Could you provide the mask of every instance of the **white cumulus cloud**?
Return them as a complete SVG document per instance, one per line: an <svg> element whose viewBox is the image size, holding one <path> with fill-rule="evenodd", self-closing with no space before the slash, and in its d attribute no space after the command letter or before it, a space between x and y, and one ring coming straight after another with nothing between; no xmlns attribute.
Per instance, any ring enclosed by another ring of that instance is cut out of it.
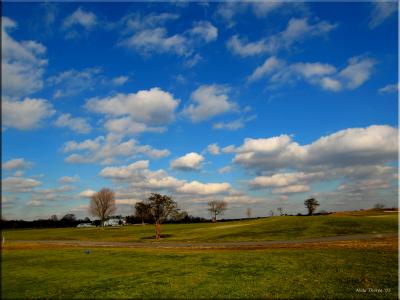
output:
<svg viewBox="0 0 400 300"><path fill-rule="evenodd" d="M226 193L231 189L231 185L228 183L202 183L197 181L193 181L191 182L185 183L185 184L177 189L178 192L190 194L208 195Z"/></svg>
<svg viewBox="0 0 400 300"><path fill-rule="evenodd" d="M153 88L149 90L141 90L136 93L126 94L119 94L109 97L100 99L96 98L91 99L86 102L86 107L91 111L104 114L108 116L129 116L133 121L140 122L150 125L159 125L166 124L174 120L175 116L174 114L180 100L173 97L173 95L158 88Z"/></svg>
<svg viewBox="0 0 400 300"><path fill-rule="evenodd" d="M96 25L97 19L96 15L94 13L86 11L81 8L79 8L76 10L70 15L66 17L63 23L63 28L68 28L75 25L79 25L87 29L89 29L94 26Z"/></svg>
<svg viewBox="0 0 400 300"><path fill-rule="evenodd" d="M3 127L8 128L15 128L21 130L27 130L35 128L40 126L45 119L53 115L55 111L52 106L47 100L43 99L36 99L26 98L21 101L3 101L2 106L2 122Z"/></svg>
<svg viewBox="0 0 400 300"><path fill-rule="evenodd" d="M63 152L67 153L70 152L76 152L66 157L65 161L69 163L94 163L98 162L102 164L109 164L121 158L133 157L134 156L145 155L154 158L161 158L169 155L171 153L166 149L156 149L148 145L141 145L134 139L125 140L120 136L110 134L106 137L100 136L94 139L88 139L82 142L70 141L64 144L63 148Z"/></svg>
<svg viewBox="0 0 400 300"><path fill-rule="evenodd" d="M293 84L300 80L303 80L311 84L316 85L325 90L336 92L345 89L351 90L357 88L366 82L371 77L376 61L367 57L356 56L349 59L347 66L340 70L334 66L329 64L318 62L300 62L291 64L272 55L260 66L256 68L248 78L248 82L253 82L265 77L267 78L268 82L271 87L280 87L285 86L289 83Z"/></svg>
<svg viewBox="0 0 400 300"><path fill-rule="evenodd" d="M200 122L214 117L218 115L233 111L237 109L237 104L230 102L228 96L229 88L219 85L202 85L192 93L191 97L193 102L187 106L184 110L184 114L190 118L194 122Z"/></svg>
<svg viewBox="0 0 400 300"><path fill-rule="evenodd" d="M42 44L32 40L24 41L18 41L11 37L10 32L17 27L17 23L8 17L2 17L2 32L1 36L2 46L2 95L11 98L16 98L29 95L39 90L43 87L43 76L47 62L44 56L46 52L46 47Z"/></svg>
<svg viewBox="0 0 400 300"><path fill-rule="evenodd" d="M3 191L21 193L31 192L34 188L40 186L42 183L39 181L31 178L15 177L8 177L2 180L2 187Z"/></svg>
<svg viewBox="0 0 400 300"><path fill-rule="evenodd" d="M91 131L91 127L87 121L86 119L78 117L73 118L70 114L63 114L59 116L55 122L55 125L58 127L68 128L78 133L83 134L89 133Z"/></svg>
<svg viewBox="0 0 400 300"><path fill-rule="evenodd" d="M15 158L17 159L12 159L7 161L2 164L3 169L10 170L18 170L30 168L33 164L32 162L27 161L23 158Z"/></svg>
<svg viewBox="0 0 400 300"><path fill-rule="evenodd" d="M171 168L185 171L196 170L200 169L201 165L204 160L203 156L199 154L194 152L190 152L183 156L176 159L171 162Z"/></svg>

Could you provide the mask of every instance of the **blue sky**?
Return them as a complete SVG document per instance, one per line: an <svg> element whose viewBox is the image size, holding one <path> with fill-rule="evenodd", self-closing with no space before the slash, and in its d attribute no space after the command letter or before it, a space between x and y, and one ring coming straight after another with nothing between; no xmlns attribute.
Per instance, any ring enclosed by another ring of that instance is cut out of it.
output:
<svg viewBox="0 0 400 300"><path fill-rule="evenodd" d="M302 201L311 196L316 197L325 211L368 208L379 202L389 206L397 205L397 162L398 32L397 5L393 2L321 3L238 2L184 3L134 3L2 3L2 214L4 218L46 218L53 214L73 213L80 217L88 216L87 208L91 194L105 186L115 190L119 214L133 214L133 204L156 192L172 195L181 208L196 216L207 216L207 202L215 199L227 201L230 206L224 217L243 217L247 208L252 208L253 216L265 216L280 206L288 213L306 212Z"/></svg>

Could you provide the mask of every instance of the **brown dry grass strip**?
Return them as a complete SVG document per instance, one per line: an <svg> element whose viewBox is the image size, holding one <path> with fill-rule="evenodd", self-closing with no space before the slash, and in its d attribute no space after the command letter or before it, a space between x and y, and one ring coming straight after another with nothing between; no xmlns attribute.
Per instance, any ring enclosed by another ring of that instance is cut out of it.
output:
<svg viewBox="0 0 400 300"><path fill-rule="evenodd" d="M388 237L382 238L364 240L335 241L295 243L284 243L264 245L238 245L222 246L218 245L214 246L210 245L205 246L199 245L200 246L193 245L187 248L177 247L152 248L151 245L141 247L118 245L103 244L90 245L86 245L66 243L38 243L32 242L22 243L20 242L16 243L11 242L5 243L2 247L2 251L13 250L29 250L52 249L75 248L118 248L148 250L148 249L152 250L156 249L157 251L164 250L170 251L173 250L187 251L200 250L221 250L225 251L238 250L257 250L280 249L378 249L390 251L397 251L398 247L398 237Z"/></svg>

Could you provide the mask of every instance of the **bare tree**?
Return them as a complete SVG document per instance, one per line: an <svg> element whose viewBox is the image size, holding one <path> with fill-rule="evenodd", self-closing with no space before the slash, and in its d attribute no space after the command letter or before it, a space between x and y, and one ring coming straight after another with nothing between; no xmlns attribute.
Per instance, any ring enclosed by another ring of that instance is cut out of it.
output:
<svg viewBox="0 0 400 300"><path fill-rule="evenodd" d="M278 207L277 209L279 212L281 217L282 215L283 217L283 209L280 207Z"/></svg>
<svg viewBox="0 0 400 300"><path fill-rule="evenodd" d="M304 204L306 207L308 211L308 215L312 215L320 204L319 203L315 198L310 198L306 200L305 200Z"/></svg>
<svg viewBox="0 0 400 300"><path fill-rule="evenodd" d="M50 218L51 221L58 221L58 219L57 215L52 215Z"/></svg>
<svg viewBox="0 0 400 300"><path fill-rule="evenodd" d="M136 217L142 218L141 219L142 225L144 225L144 219L148 217L149 215L149 210L150 208L148 204L143 202L137 202L135 205L135 213Z"/></svg>
<svg viewBox="0 0 400 300"><path fill-rule="evenodd" d="M385 207L386 206L380 203L378 203L374 205L374 209L377 210L383 210Z"/></svg>
<svg viewBox="0 0 400 300"><path fill-rule="evenodd" d="M168 196L155 193L152 193L148 199L146 204L148 205L149 209L148 211L150 216L153 218L155 224L156 238L159 241L161 234L161 225L169 216L174 214L178 211L177 204L172 198Z"/></svg>
<svg viewBox="0 0 400 300"><path fill-rule="evenodd" d="M270 212L270 216L274 216L274 212L271 208Z"/></svg>
<svg viewBox="0 0 400 300"><path fill-rule="evenodd" d="M104 228L104 222L106 218L116 211L115 198L115 193L111 190L107 188L103 188L98 192L93 195L92 195L89 209L91 214L100 218L101 224Z"/></svg>
<svg viewBox="0 0 400 300"><path fill-rule="evenodd" d="M247 208L246 210L246 214L248 218L251 218L251 214L252 214L251 208Z"/></svg>
<svg viewBox="0 0 400 300"><path fill-rule="evenodd" d="M225 202L223 201L213 200L208 202L208 206L209 206L208 210L210 213L212 217L212 220L214 223L217 222L217 215L223 214L224 212L227 208L228 204Z"/></svg>

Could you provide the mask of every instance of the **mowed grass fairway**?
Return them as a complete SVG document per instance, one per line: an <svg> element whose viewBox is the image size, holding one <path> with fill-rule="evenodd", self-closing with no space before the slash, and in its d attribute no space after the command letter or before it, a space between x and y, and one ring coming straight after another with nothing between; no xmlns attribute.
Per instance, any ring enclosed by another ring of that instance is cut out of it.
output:
<svg viewBox="0 0 400 300"><path fill-rule="evenodd" d="M398 265L397 238L323 244L300 244L293 248L267 248L259 250L233 249L229 250L151 249L153 225L105 229L82 229L18 230L2 231L7 240L2 250L2 299L51 298L186 298L225 298L311 298L398 299ZM294 239L363 233L397 233L397 213L368 213L357 215L355 213L313 217L276 217L251 221L227 222L216 224L162 225L163 233L171 235L161 242L209 242ZM147 242L150 248L142 249L119 247L92 247L88 248L38 244L33 240L57 240L62 239L94 241ZM12 240L26 240L26 243L17 243ZM90 255L84 252L90 248Z"/></svg>

